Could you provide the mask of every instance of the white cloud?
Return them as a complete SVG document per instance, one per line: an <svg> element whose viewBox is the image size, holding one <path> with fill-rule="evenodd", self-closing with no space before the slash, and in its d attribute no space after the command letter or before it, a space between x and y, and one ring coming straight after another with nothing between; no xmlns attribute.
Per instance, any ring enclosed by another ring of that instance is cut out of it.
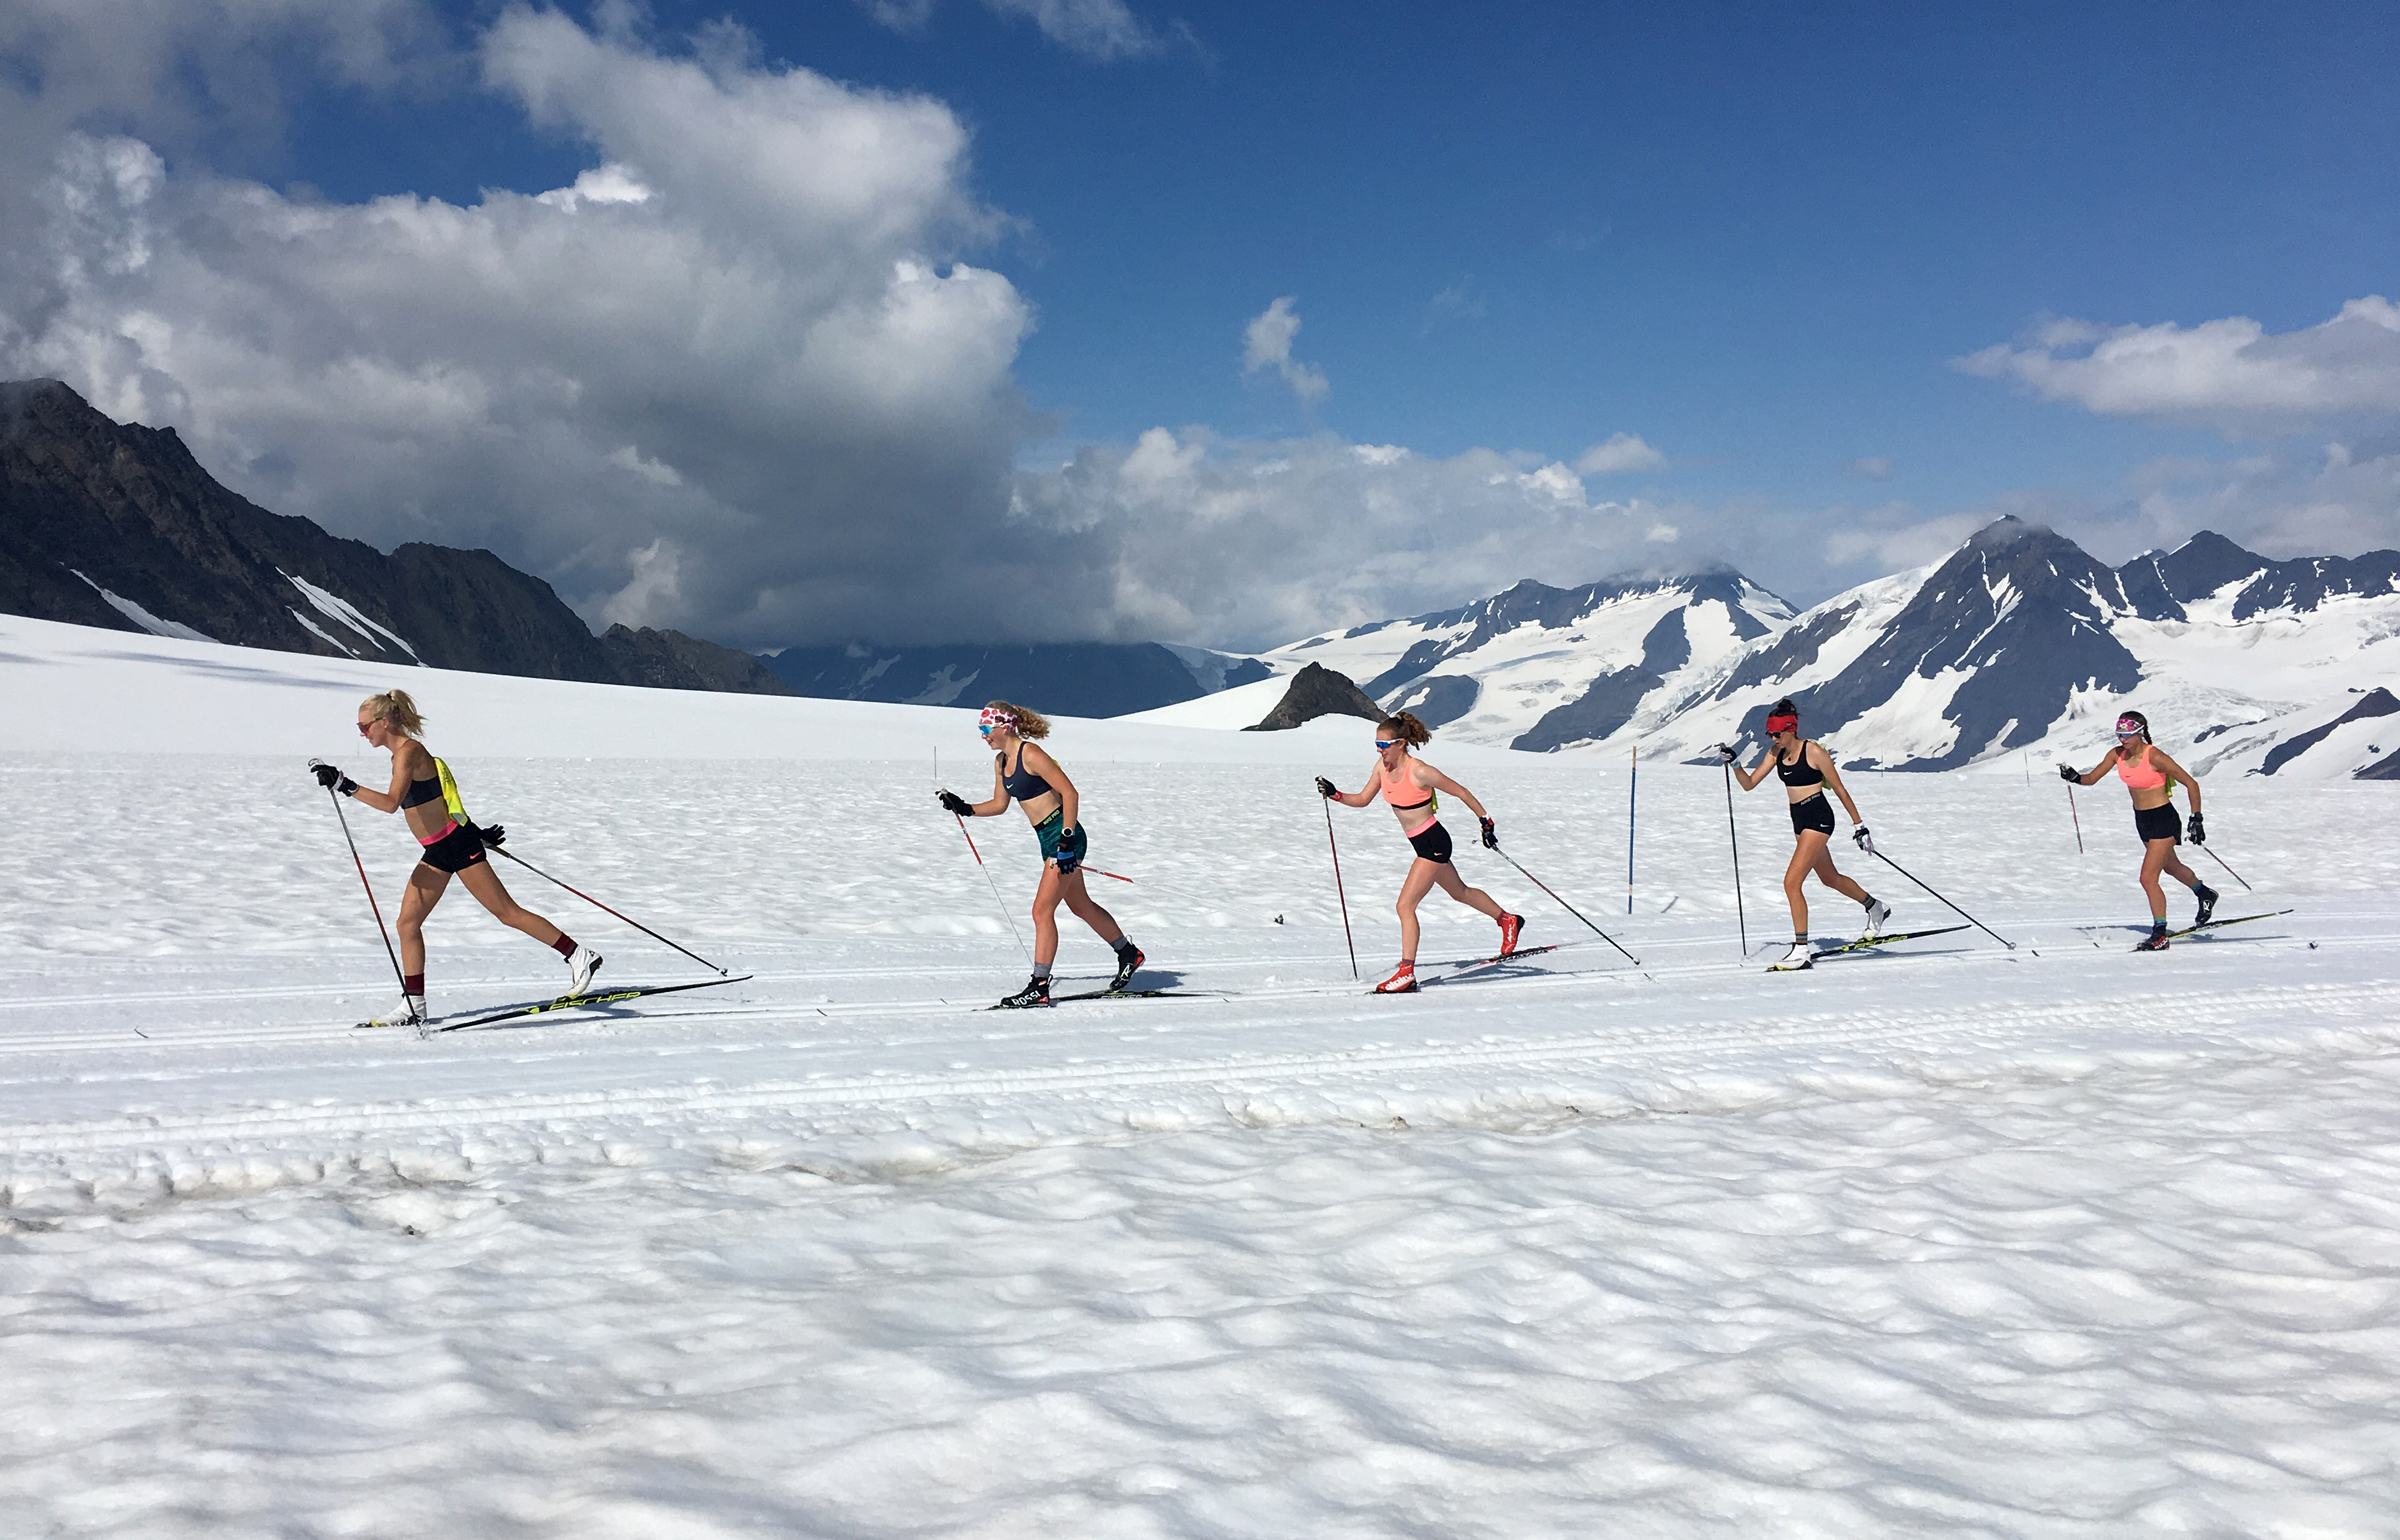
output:
<svg viewBox="0 0 2400 1540"><path fill-rule="evenodd" d="M1031 20L1046 39L1087 58L1104 63L1159 54L1174 45L1195 42L1189 28L1180 22L1162 30L1145 23L1121 0L982 0L987 9L1000 16ZM858 0L864 10L877 22L895 31L913 35L926 29L935 8L935 0Z"/></svg>
<svg viewBox="0 0 2400 1540"><path fill-rule="evenodd" d="M1245 376L1272 369L1303 403L1313 404L1329 393L1329 381L1319 369L1291 357L1291 347L1302 324L1295 311L1296 296L1277 297L1264 312L1248 321L1244 333L1243 365Z"/></svg>
<svg viewBox="0 0 2400 1540"><path fill-rule="evenodd" d="M355 205L284 197L252 181L177 170L137 139L66 136L40 189L41 236L8 243L40 264L0 292L0 312L23 326L0 340L0 368L65 378L113 415L178 426L205 465L260 503L387 546L409 538L489 548L549 579L588 615L678 626L739 644L864 634L902 639L986 631L992 585L1054 572L1059 542L1007 520L1011 460L1027 418L1010 373L1031 313L1007 279L949 258L992 224L965 187L966 132L941 104L741 62L740 49L677 58L549 12L505 11L482 41L485 78L541 121L592 144L597 164L571 188L534 196L494 189L471 207L401 194ZM1045 631L1061 622L1035 611L1017 623Z"/></svg>
<svg viewBox="0 0 2400 1540"><path fill-rule="evenodd" d="M1576 461L1576 469L1584 475L1602 475L1659 469L1667 464L1666 456L1638 437L1621 431L1611 435L1605 442L1587 448Z"/></svg>
<svg viewBox="0 0 2400 1540"><path fill-rule="evenodd" d="M1886 480L1892 475L1896 467L1896 461L1890 457L1861 457L1850 461L1843 468L1845 474L1862 479L1875 480Z"/></svg>
<svg viewBox="0 0 2400 1540"><path fill-rule="evenodd" d="M2274 335L2246 316L2212 320L2188 328L2174 324L2104 328L2084 321L2052 321L2023 348L1996 345L1953 362L1966 373L2013 380L2046 400L2071 402L2101 414L2202 422L2241 432L2359 413L2400 414L2400 306L2378 295L2351 301L2332 319L2302 331Z"/></svg>

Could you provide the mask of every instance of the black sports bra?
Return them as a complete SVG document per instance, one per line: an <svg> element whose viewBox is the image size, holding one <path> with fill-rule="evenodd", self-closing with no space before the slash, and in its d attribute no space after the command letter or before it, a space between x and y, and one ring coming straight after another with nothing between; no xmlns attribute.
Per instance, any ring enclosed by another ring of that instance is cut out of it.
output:
<svg viewBox="0 0 2400 1540"><path fill-rule="evenodd" d="M1018 769L1012 771L1007 769L1005 754L1002 758L1002 787L1010 797L1022 803L1055 790L1040 774L1023 769L1023 749L1021 745L1017 752Z"/></svg>
<svg viewBox="0 0 2400 1540"><path fill-rule="evenodd" d="M443 793L438 777L413 780L399 802L400 809L410 809L423 804L442 800Z"/></svg>
<svg viewBox="0 0 2400 1540"><path fill-rule="evenodd" d="M1825 779L1824 774L1809 763L1807 751L1809 746L1808 741L1802 740L1798 761L1789 764L1778 755L1776 761L1779 778L1788 786L1822 785Z"/></svg>

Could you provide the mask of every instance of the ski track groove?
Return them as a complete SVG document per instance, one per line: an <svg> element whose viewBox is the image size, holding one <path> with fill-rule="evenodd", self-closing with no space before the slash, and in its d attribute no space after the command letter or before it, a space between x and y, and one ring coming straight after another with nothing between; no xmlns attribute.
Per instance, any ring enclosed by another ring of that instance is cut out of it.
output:
<svg viewBox="0 0 2400 1540"><path fill-rule="evenodd" d="M680 1114L843 1108L865 1111L979 1099L1071 1096L1088 1092L1166 1087L1212 1087L1237 1096L1269 1094L1280 1087L1480 1068L1580 1065L1623 1068L1668 1056L1817 1047L1890 1047L1919 1042L1980 1046L2046 1026L2113 1018L2112 1004L2079 1002L2039 1006L1978 1006L1940 1012L1814 1011L1781 1025L1745 1021L1717 1028L1681 1023L1634 1029L1631 1034L1503 1044L1428 1043L1409 1047L1366 1046L1322 1052L1223 1055L1204 1059L1132 1061L1104 1068L1049 1068L922 1075L870 1074L816 1082L765 1081L738 1088L708 1086L640 1091L584 1091L493 1099L472 1097L407 1104L357 1103L301 1112L249 1111L26 1125L0 1133L0 1157L49 1156L167 1146L303 1139L341 1133L464 1132L474 1129L603 1121L661 1121ZM2199 990L2151 1006L2169 1005L2186 1019L2185 1031L2230 1027L2263 1008L2302 1009L2312 1016L2391 1001L2388 983L2264 988L2248 991Z"/></svg>

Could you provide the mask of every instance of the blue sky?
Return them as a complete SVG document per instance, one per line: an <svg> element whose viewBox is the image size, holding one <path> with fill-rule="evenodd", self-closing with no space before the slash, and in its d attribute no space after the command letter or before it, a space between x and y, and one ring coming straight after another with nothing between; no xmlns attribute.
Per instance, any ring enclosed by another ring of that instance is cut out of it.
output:
<svg viewBox="0 0 2400 1540"><path fill-rule="evenodd" d="M2110 559L2209 524L2281 554L2393 543L2399 404L2379 318L2309 341L2352 301L2400 295L2399 7L2375 6L1688 7L1152 5L1139 0L888 0L838 4L567 9L576 26L656 60L705 55L752 80L800 67L860 91L930 98L966 136L951 175L984 217L924 221L921 254L999 275L1023 313L1001 380L1034 414L995 428L1017 473L1039 478L1080 457L1081 479L1021 484L1014 498L1068 536L1128 515L1127 462L1167 467L1141 494L1194 507L1331 445L1402 446L1452 481L1379 492L1423 502L1415 524L1357 523L1356 538L1483 585L1503 576L1516 538L1525 575L1580 582L1604 568L1730 560L1800 602L1933 553L1998 510L2048 518ZM474 207L487 187L539 194L607 160L597 105L540 113L468 62L506 10L474 4L411 17L382 73L342 66L307 36L257 38L254 57L276 60L280 112L245 113L217 101L167 115L138 91L67 126L154 145L172 183L191 169L349 207L398 192ZM2368 348L2366 385L2292 397L2233 378L2138 389L2077 362L2109 328L2168 328L2153 339L2212 368L2196 329L2243 319L2329 357ZM1117 566L1077 565L1077 579L1148 597L1050 623L1085 632L1257 644L1306 619L1303 595L1267 607L1175 593L1172 573L1130 571L1122 548L1161 535L1156 511L1117 531ZM497 544L591 608L688 589L685 619L759 641L798 610L641 574L631 534L613 552L503 535ZM1589 507L1627 510L1620 540L1461 502L1491 454L1527 473L1622 435L1648 448L1583 475ZM270 505L388 535L396 524L267 449L228 476ZM1382 578L1339 585L1321 620L1466 597L1381 565ZM1326 382L1296 390L1273 364L1244 371L1244 326L1289 296L1289 358ZM773 477L632 450L632 463L677 467L676 492ZM1339 532L1355 495L1319 478L1310 494ZM1226 555L1273 564L1282 550L1265 528ZM972 628L950 596L920 634ZM2029 340L2061 318L2090 324L2066 343ZM180 375L169 410L210 415ZM1955 361L2001 347L1978 373ZM1057 557L1011 552L1037 573ZM2329 442L2348 456L2327 484Z"/></svg>

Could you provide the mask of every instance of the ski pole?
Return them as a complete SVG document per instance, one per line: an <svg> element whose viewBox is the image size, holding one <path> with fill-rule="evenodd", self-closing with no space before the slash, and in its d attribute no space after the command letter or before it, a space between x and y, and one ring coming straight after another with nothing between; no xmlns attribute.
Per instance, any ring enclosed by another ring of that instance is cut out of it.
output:
<svg viewBox="0 0 2400 1540"><path fill-rule="evenodd" d="M1540 888L1580 921L1585 924L1638 967L1639 960L1540 880L1527 870L1504 850L1495 844L1492 849L1530 881Z"/></svg>
<svg viewBox="0 0 2400 1540"><path fill-rule="evenodd" d="M395 972L395 978L402 990L403 999L407 999L406 980L374 896L353 838L347 826L346 815L343 811L338 793L330 785L327 789L351 852L387 951Z"/></svg>
<svg viewBox="0 0 2400 1540"><path fill-rule="evenodd" d="M502 855L591 904L722 975L730 975L730 970L720 966L643 925L561 879L537 867L501 846L487 846L486 848Z"/></svg>
<svg viewBox="0 0 2400 1540"><path fill-rule="evenodd" d="M1638 745L1629 750L1628 831L1628 917L1634 914L1634 852L1636 829L1635 813L1638 787Z"/></svg>
<svg viewBox="0 0 2400 1540"><path fill-rule="evenodd" d="M978 849L964 823L963 816L953 814L979 867L985 876L995 901L1020 949L1030 961L1031 955L1014 925L1013 916L1007 908L987 865L983 863Z"/></svg>
<svg viewBox="0 0 2400 1540"><path fill-rule="evenodd" d="M1960 915L2011 950L2015 950L2015 944L1994 932L1932 888L1905 870L1878 849L1871 852L1906 878Z"/></svg>
<svg viewBox="0 0 2400 1540"><path fill-rule="evenodd" d="M2074 796L2074 786L2071 782L2067 787L2070 803L2071 817L2073 817L2079 855L2086 853L2080 830L2079 813L2076 808L2076 800Z"/></svg>
<svg viewBox="0 0 2400 1540"><path fill-rule="evenodd" d="M2203 844L2199 847L2205 852L2239 882L2248 891L2255 891L2252 886L2219 857L2211 848Z"/></svg>
<svg viewBox="0 0 2400 1540"><path fill-rule="evenodd" d="M1322 798L1327 824L1329 843L1337 889L1337 899L1340 903L1345 929L1345 936L1353 969L1354 981L1359 977L1355 949L1338 860L1338 845L1335 840L1333 826L1330 814L1330 798Z"/></svg>
<svg viewBox="0 0 2400 1540"><path fill-rule="evenodd" d="M1733 802L1731 764L1724 765L1728 816L1729 840L1731 844L1734 878L1737 903L1737 923L1739 927L1743 955L1745 959L1749 956L1746 937L1746 917L1744 913L1738 851L1738 834L1735 823Z"/></svg>

